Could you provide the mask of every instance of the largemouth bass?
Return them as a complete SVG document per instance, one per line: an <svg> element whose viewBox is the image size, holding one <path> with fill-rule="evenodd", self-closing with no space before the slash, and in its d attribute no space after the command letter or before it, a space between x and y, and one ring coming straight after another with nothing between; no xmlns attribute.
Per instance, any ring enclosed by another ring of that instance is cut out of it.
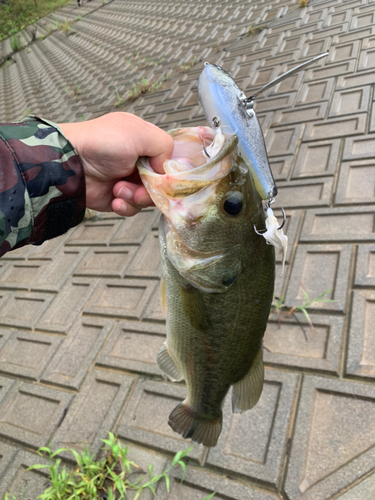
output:
<svg viewBox="0 0 375 500"><path fill-rule="evenodd" d="M250 409L256 404L262 392L264 372L262 357L262 342L273 295L275 265L274 248L254 230L265 230L265 210L248 167L239 153L237 135L225 136L219 128L197 127L170 131L175 143L173 158L164 163L165 175L154 173L146 157L138 160L138 167L142 180L155 203L162 213L159 234L162 261L163 295L167 313L167 339L157 358L158 366L173 381L186 380L187 398L173 410L169 417L169 425L182 436L211 447L216 445L222 426L222 403L229 389L233 385L232 401L233 411L240 412Z"/></svg>

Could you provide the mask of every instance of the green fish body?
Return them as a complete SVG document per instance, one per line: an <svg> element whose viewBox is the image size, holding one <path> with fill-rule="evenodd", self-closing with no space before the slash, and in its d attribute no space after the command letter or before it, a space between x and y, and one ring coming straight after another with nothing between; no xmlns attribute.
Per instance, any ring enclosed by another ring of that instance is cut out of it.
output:
<svg viewBox="0 0 375 500"><path fill-rule="evenodd" d="M173 159L164 163L166 173L162 175L154 173L145 159L141 159L138 166L142 179L154 201L163 213L160 224L159 235L162 261L163 291L167 314L167 339L157 358L158 366L174 381L186 380L187 398L173 410L169 418L169 426L184 437L211 447L216 445L222 426L222 405L229 388L233 386L232 400L233 410L241 412L251 408L256 404L262 392L264 372L262 357L262 343L273 295L275 265L274 248L253 229L264 229L265 215L261 199L255 188L249 170L238 153L236 136L227 137L206 127L170 131L176 143ZM206 148L202 147L209 140L212 144Z"/></svg>

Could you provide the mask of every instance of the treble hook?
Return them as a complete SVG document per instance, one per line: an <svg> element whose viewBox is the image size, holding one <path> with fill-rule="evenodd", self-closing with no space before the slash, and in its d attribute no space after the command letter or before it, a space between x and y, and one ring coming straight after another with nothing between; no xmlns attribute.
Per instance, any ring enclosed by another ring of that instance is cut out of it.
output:
<svg viewBox="0 0 375 500"><path fill-rule="evenodd" d="M278 227L278 230L281 230L284 226L286 222L286 217L285 212L283 208L281 208L283 215L283 221L280 227Z"/></svg>

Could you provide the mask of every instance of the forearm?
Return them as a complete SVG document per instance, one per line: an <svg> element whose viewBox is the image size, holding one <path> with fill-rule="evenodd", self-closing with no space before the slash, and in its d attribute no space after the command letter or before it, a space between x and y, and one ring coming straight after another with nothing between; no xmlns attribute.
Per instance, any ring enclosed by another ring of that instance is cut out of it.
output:
<svg viewBox="0 0 375 500"><path fill-rule="evenodd" d="M0 124L0 256L9 250L30 243L40 243L63 233L83 220L85 206L85 182L82 164L73 147L55 125L44 120L28 117L21 123Z"/></svg>

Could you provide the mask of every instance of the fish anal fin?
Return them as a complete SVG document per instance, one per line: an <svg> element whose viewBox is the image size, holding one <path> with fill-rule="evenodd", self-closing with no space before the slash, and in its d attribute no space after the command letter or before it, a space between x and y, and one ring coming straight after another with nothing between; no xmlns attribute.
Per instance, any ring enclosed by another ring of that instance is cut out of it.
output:
<svg viewBox="0 0 375 500"><path fill-rule="evenodd" d="M176 407L170 414L168 423L173 430L187 439L189 438L198 443L200 443L207 447L214 447L217 443L222 427L222 413L216 418L205 418L201 417L191 410L187 404L183 402Z"/></svg>
<svg viewBox="0 0 375 500"><path fill-rule="evenodd" d="M178 368L175 363L168 350L167 343L165 342L159 352L157 356L157 364L162 371L174 382L182 381L184 377L183 376Z"/></svg>
<svg viewBox="0 0 375 500"><path fill-rule="evenodd" d="M259 350L249 370L244 377L233 385L232 400L232 408L234 413L241 413L252 408L257 404L262 392L264 379L264 371L262 349Z"/></svg>

